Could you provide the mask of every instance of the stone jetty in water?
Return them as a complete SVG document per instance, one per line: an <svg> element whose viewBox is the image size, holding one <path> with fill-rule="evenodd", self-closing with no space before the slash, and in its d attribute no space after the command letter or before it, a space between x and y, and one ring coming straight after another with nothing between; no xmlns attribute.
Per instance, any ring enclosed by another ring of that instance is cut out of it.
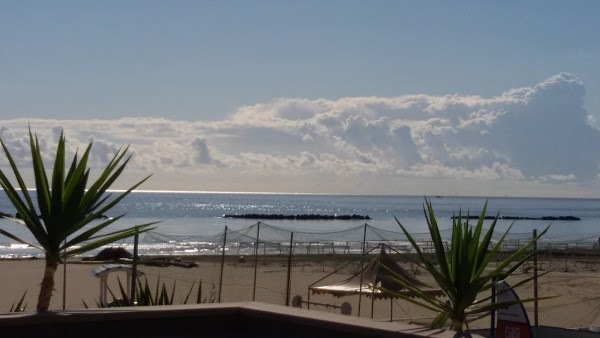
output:
<svg viewBox="0 0 600 338"><path fill-rule="evenodd" d="M222 216L225 218L232 218L255 219L285 220L370 220L371 218L367 215L365 216L353 214L354 215L331 215L309 214L288 215L280 214L227 214Z"/></svg>
<svg viewBox="0 0 600 338"><path fill-rule="evenodd" d="M582 220L578 217L572 216L554 216L532 217L510 216L499 216L498 219L501 220L533 220L556 221L578 221ZM464 215L460 218L467 219L479 219L479 216L474 215L470 215L466 216ZM493 216L485 216L484 219L489 220L493 220L497 217ZM458 219L460 216L452 216L451 219Z"/></svg>

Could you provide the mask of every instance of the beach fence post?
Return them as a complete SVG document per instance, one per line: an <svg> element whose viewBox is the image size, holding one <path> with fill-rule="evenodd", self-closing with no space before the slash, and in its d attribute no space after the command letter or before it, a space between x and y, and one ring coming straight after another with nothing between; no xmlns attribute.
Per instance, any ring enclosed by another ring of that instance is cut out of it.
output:
<svg viewBox="0 0 600 338"><path fill-rule="evenodd" d="M496 338L496 310L492 309L490 315L490 337L492 338ZM491 299L490 301L493 306L496 302L496 288L495 284L497 279L494 277L492 278Z"/></svg>
<svg viewBox="0 0 600 338"><path fill-rule="evenodd" d="M135 300L137 276L138 255L139 237L139 233L137 230L134 239L133 259L132 264L132 269L131 288L130 286L131 294L131 304L135 306Z"/></svg>
<svg viewBox="0 0 600 338"><path fill-rule="evenodd" d="M371 319L375 318L374 317L374 307L375 293L375 289L373 286L371 294Z"/></svg>
<svg viewBox="0 0 600 338"><path fill-rule="evenodd" d="M533 256L534 264L533 262L534 274L534 310L534 326L538 328L538 309L539 311L538 304L538 281L537 250L537 242L536 240L533 244L533 248L534 252ZM537 238L537 229L533 229L533 238Z"/></svg>
<svg viewBox="0 0 600 338"><path fill-rule="evenodd" d="M63 261L63 299L62 309L65 310L66 308L66 299L67 285L66 281L67 277L67 267L66 248L66 244L67 240L65 238L65 248L63 252L65 253L65 257Z"/></svg>
<svg viewBox="0 0 600 338"><path fill-rule="evenodd" d="M363 284L363 279L364 259L365 252L366 238L367 224L366 222L364 226L363 239L361 253L361 265L360 274L361 272L360 281L359 292L358 313L358 317L360 317L361 313L362 288Z"/></svg>
<svg viewBox="0 0 600 338"><path fill-rule="evenodd" d="M260 228L260 222L258 222L257 225L257 233L256 237L255 250L254 255L255 253L254 266L254 273L253 292L253 296L252 300L255 301L256 297L256 289L257 279L258 259L259 242Z"/></svg>
<svg viewBox="0 0 600 338"><path fill-rule="evenodd" d="M292 263L293 243L294 234L295 233L291 232L290 241L290 246L288 258L287 277L286 301L286 306L289 306L291 290L291 271Z"/></svg>
<svg viewBox="0 0 600 338"><path fill-rule="evenodd" d="M228 228L229 227L225 226L224 233L222 251L221 268L220 275L219 288L218 299L218 303L222 302L221 301L221 299L223 280L224 271L225 259L225 251L227 240L227 236Z"/></svg>

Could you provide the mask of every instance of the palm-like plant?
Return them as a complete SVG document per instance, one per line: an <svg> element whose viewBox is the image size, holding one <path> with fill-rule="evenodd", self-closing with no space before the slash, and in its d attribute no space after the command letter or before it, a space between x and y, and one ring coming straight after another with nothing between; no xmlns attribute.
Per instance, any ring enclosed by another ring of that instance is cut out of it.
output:
<svg viewBox="0 0 600 338"><path fill-rule="evenodd" d="M13 221L21 223L31 232L38 244L31 243L4 230L0 229L1 234L19 242L42 250L45 254L45 269L38 300L37 311L43 312L48 310L54 287L54 276L59 263L68 257L80 254L119 240L150 230L153 223L144 224L116 231L101 234L100 232L124 216L124 214L86 228L92 222L97 219L150 177L146 177L130 188L113 199L107 191L124 170L131 157L125 158L128 148L118 151L107 166L93 183L87 188L90 170L86 168L92 144L90 143L79 161L76 153L68 170L65 170L65 136L61 133L57 147L51 183L48 179L42 159L38 138L29 130L31 152L37 199L37 208L30 195L19 171L4 142L0 140L21 192L19 193L4 173L0 169L0 185L22 218L10 217Z"/></svg>
<svg viewBox="0 0 600 338"><path fill-rule="evenodd" d="M389 273L394 281L409 291L416 299L384 289L384 291L438 313L431 325L433 327L443 327L449 318L452 322L451 329L455 331L462 331L465 324L468 328L467 315L480 315L501 308L522 302L534 301L532 298L518 301L495 303L486 303L489 297L477 300L478 294L491 289L495 283L503 280L515 271L535 253L528 250L537 240L547 232L548 227L536 237L531 239L527 244L515 251L495 266L490 268L489 264L497 258L497 254L512 225L490 249L490 244L498 216L493 221L487 232L483 233L483 223L487 206L486 201L475 228L469 225L468 216L464 222L460 212L458 217L453 217L452 238L447 252L440 233L431 202L425 198L424 212L435 251L435 261L424 255L420 247L396 217L397 222L415 250L420 261L426 270L432 275L437 286L444 294L447 300L443 301L415 286L401 276L388 269ZM519 282L515 287L531 280L532 277Z"/></svg>
<svg viewBox="0 0 600 338"><path fill-rule="evenodd" d="M135 295L130 299L128 295L127 287L122 284L121 280L117 277L120 294L119 298L109 287L108 290L114 300L107 304L97 300L96 303L99 308L108 307L150 306L165 305L173 305L175 302L175 297L176 283L174 283L170 293L167 288L167 285L158 278L153 292L145 275L143 283L140 277L137 277L137 287L135 291ZM213 283L209 296L202 298L202 281L199 281L197 289L196 304L209 303L214 303L216 300L216 291ZM182 305L188 304L188 302L196 284L194 280L185 298L181 302ZM85 308L90 308L85 301L83 301Z"/></svg>

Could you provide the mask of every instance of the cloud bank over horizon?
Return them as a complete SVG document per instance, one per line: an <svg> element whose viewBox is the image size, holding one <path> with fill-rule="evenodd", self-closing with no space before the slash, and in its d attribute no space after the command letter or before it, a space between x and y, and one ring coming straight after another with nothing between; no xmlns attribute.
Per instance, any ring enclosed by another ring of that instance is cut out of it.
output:
<svg viewBox="0 0 600 338"><path fill-rule="evenodd" d="M493 97L457 95L433 96L421 94L392 97L352 97L335 100L283 98L240 108L226 119L219 121L177 121L164 118L126 118L115 120L81 120L13 119L0 121L0 136L22 167L30 165L27 124L37 133L48 160L52 157L58 135L64 129L70 150L83 149L88 141L94 141L92 163L94 167L105 165L120 146L130 144L135 154L129 169L133 174L154 172L155 176L143 189L359 193L438 194L507 194L521 187L543 186L547 195L560 194L561 187L589 186L598 182L600 132L594 125L595 121L584 108L585 85L576 77L567 73L560 73L533 86L511 89ZM7 160L0 155L0 166L7 168ZM472 187L463 189L465 184L476 184L481 190Z"/></svg>

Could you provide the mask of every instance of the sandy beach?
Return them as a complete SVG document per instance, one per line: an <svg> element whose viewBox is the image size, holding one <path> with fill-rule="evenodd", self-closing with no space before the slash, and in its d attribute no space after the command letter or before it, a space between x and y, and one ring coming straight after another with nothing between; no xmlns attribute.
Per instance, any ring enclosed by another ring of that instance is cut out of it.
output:
<svg viewBox="0 0 600 338"><path fill-rule="evenodd" d="M600 325L600 274L598 270L600 259L592 257L580 257L566 256L540 259L540 272L553 270L539 279L539 296L559 296L539 302L539 325L573 328L596 325ZM240 261L238 257L227 257L224 271L221 301L225 302L257 300L262 302L284 305L286 301L287 267L287 258L283 256L259 256L256 274L257 286L255 292L253 286L255 269L253 257L247 257L245 261ZM202 297L208 299L217 295L221 268L220 257L195 256L182 258L197 263L198 267L188 268L173 266L164 267L140 265L139 270L147 276L151 286L155 286L157 278L165 282L170 290L175 285L175 304L180 304L194 283L202 282ZM0 260L0 311L7 312L26 290L27 311L34 311L44 265L43 259ZM354 263L334 274L328 275L349 261L343 255L306 257L295 256L292 263L291 278L291 298L299 294L304 302L308 300L308 286L327 276L319 285L338 283L347 278L360 266ZM69 310L84 308L84 302L95 308L99 297L100 280L92 275L92 270L105 263L93 263L74 260L67 265L65 308ZM425 324L434 314L402 300L376 300L372 303L370 298L362 297L360 308L361 317L370 318L373 305L373 318L377 320L395 320ZM327 295L310 295L311 309L317 311L340 312L339 306L344 302L350 303L353 317L358 314L359 296L351 296L339 298ZM51 310L63 309L63 265L57 270L55 291L51 304ZM416 273L416 277L427 283L432 282L423 271L404 261L401 265L408 271ZM526 264L518 273L510 277L509 284L532 275L531 264ZM117 276L125 283L125 273L120 272L109 275L109 287L118 294ZM521 299L533 296L533 284L529 283L516 289ZM489 317L472 322L470 328L484 328L489 326ZM533 302L525 306L533 325ZM195 290L191 298L195 298Z"/></svg>

